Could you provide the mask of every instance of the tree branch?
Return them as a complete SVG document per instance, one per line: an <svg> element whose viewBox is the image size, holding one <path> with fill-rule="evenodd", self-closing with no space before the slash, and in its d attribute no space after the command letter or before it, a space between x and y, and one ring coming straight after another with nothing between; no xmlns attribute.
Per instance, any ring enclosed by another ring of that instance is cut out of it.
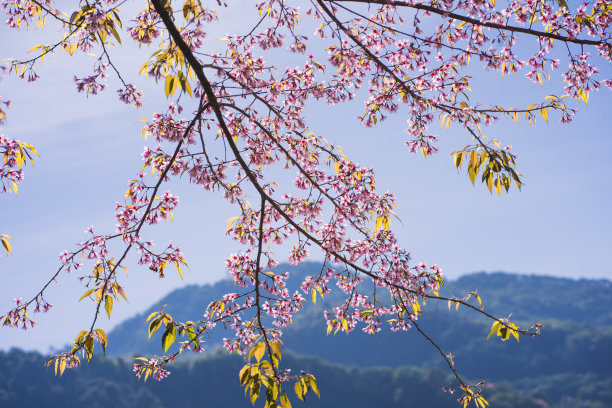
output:
<svg viewBox="0 0 612 408"><path fill-rule="evenodd" d="M602 41L572 38L553 33L549 33L532 29L514 26L510 26L496 23L482 21L455 13L440 9L435 7L417 3L398 0L322 0L329 2L352 2L370 4L390 5L415 9L422 10L475 25L499 29L505 31L518 32L534 36L549 38L558 40L563 42L567 42L584 45L599 45L605 43Z"/></svg>

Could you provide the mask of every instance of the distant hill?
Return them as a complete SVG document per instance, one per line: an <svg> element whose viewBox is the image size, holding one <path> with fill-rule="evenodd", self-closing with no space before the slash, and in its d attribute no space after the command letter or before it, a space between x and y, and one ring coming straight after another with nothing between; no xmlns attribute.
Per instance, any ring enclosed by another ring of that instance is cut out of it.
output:
<svg viewBox="0 0 612 408"><path fill-rule="evenodd" d="M577 280L545 276L512 274L501 272L490 273L480 272L462 276L458 280L450 281L442 292L460 297L472 290L476 289L486 305L486 310L497 315L507 315L512 312L513 319L526 322L558 320L582 324L603 325L612 325L612 282L604 279L593 280L589 279L581 279Z"/></svg>
<svg viewBox="0 0 612 408"><path fill-rule="evenodd" d="M491 322L475 312L448 310L446 302L428 302L419 324L445 351L453 353L458 371L469 377L497 381L518 381L540 376L550 376L569 373L607 378L612 357L612 284L604 280L575 280L549 277L480 272L464 276L456 280L447 282L442 294L461 297L476 288L488 311L502 317L509 315L523 327L538 322L544 322L543 334L535 338L521 338L521 342L486 339ZM322 315L324 310L336 306L341 298L333 292L315 305L310 304L294 319L293 325L284 332L283 339L287 348L293 351L349 366L370 367L379 366L398 367L404 365L424 367L443 367L443 362L436 350L415 330L404 333L395 333L385 330L373 336L358 332L325 336L326 326ZM193 319L201 316L208 302L236 289L230 281L222 281L213 285L191 286L174 291L144 313L127 320L115 328L110 334L109 353L113 355L129 355L136 351L152 354L160 354L160 336L155 336L147 343L145 316L165 304L166 310L177 319ZM280 271L288 270L292 275L289 285L296 289L303 277L320 269L320 264L306 263L297 268L281 265ZM220 345L222 337L230 337L232 333L222 331L210 337L208 351Z"/></svg>
<svg viewBox="0 0 612 408"><path fill-rule="evenodd" d="M502 317L512 314L513 319L523 325L544 322L544 334L533 339L522 338L521 343L510 341L502 343L496 339L485 340L491 323L478 314L468 311L449 311L445 302L429 302L420 321L421 327L440 343L446 352L453 352L459 367L469 375L498 379L513 379L523 377L526 371L548 374L570 371L582 372L586 371L605 372L608 368L604 362L612 361L612 315L612 284L607 280L574 280L550 277L518 275L498 272L466 275L457 280L447 282L442 294L461 297L476 288L488 311ZM327 336L323 311L337 305L341 298L335 291L314 305L310 303L294 320L292 327L286 329L283 337L286 347L297 352L321 357L329 361L358 366L371 366L384 365L395 367L406 364L428 367L439 366L442 362L436 351L414 330L404 333L392 333L386 329L376 335L367 335L359 331L347 335L341 334ZM147 341L145 317L152 311L158 310L162 305L178 320L193 320L202 315L207 304L225 293L238 290L231 281L225 280L212 285L190 286L172 292L144 313L129 319L117 326L109 335L110 345L107 351L112 355L129 355L135 352L160 354L160 339L158 335ZM291 274L290 286L297 288L303 277L320 269L320 264L305 263L296 268L284 265L278 267L280 271L288 270ZM221 331L209 339L209 349L219 345L223 337L230 337L233 333Z"/></svg>
<svg viewBox="0 0 612 408"><path fill-rule="evenodd" d="M486 338L491 323L478 314L467 311L449 311L445 302L428 302L419 324L447 352L453 352L457 369L466 379L487 380L486 393L494 408L612 408L612 375L609 368L612 363L612 284L604 280L576 280L497 273L474 273L446 283L442 295L461 297L476 288L490 313L504 317L510 314L522 327L540 320L544 325L543 334L533 339L522 337L520 343ZM242 359L214 349L232 332L220 332L209 338L204 357L186 358L173 365L171 377L162 382L137 383L131 371L132 353L161 354L160 335L147 342L145 317L162 306L178 320L197 320L210 301L228 292L238 291L231 281L221 281L213 285L189 286L170 293L145 312L123 322L109 333L110 344L107 351L113 358L101 358L76 370L70 370L61 381L41 369L43 356L22 352L0 353L0 407L45 406L131 407L252 406L244 397L236 377ZM414 329L402 334L384 330L375 336L358 332L325 336L326 328L322 313L340 302L340 295L332 293L305 308L283 335L286 351L282 363L284 367L310 371L316 375L324 395L322 399L308 399L307 407L347 406L354 407L457 407L456 398L439 390L448 380L448 372L437 352ZM298 267L279 265L279 272L291 272L289 287L296 290L304 276L315 273L321 265L305 262ZM315 357L298 357L291 350ZM121 394L120 401L111 399Z"/></svg>
<svg viewBox="0 0 612 408"><path fill-rule="evenodd" d="M132 362L128 359L96 357L91 363L66 371L63 377L55 377L51 371L42 368L43 356L37 353L27 353L12 349L10 353L0 352L0 407L21 408L43 407L48 408L84 407L93 408L149 408L252 407L239 383L237 374L243 363L240 357L219 353L181 361L171 366L171 376L160 382L150 380L146 383L138 380L131 371ZM322 398L309 394L304 404L293 395L292 384L286 385L294 407L321 408L351 407L356 408L386 407L391 408L416 407L458 408L456 396L442 392L441 386L446 383L448 374L439 369L422 369L414 367L402 367L394 369L386 367L356 369L327 363L319 359L296 356L288 353L283 357L283 366L296 367L316 374ZM485 389L486 398L497 408L542 408L536 398L522 395L508 386L492 384ZM261 398L255 405L262 408Z"/></svg>

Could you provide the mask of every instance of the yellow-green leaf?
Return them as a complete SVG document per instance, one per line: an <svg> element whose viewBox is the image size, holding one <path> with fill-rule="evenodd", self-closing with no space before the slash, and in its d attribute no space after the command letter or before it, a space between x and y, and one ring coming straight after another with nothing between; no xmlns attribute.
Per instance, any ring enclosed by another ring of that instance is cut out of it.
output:
<svg viewBox="0 0 612 408"><path fill-rule="evenodd" d="M492 325L491 330L487 337L487 341L495 332L496 334L501 323L499 321L495 321Z"/></svg>
<svg viewBox="0 0 612 408"><path fill-rule="evenodd" d="M183 275L181 269L180 263L177 261L174 262L174 263L178 273L181 279L183 279Z"/></svg>
<svg viewBox="0 0 612 408"><path fill-rule="evenodd" d="M499 196L500 194L501 196L502 186L502 185L500 181L499 177L497 177L494 182L494 186L495 190Z"/></svg>
<svg viewBox="0 0 612 408"><path fill-rule="evenodd" d="M477 173L476 168L470 164L468 171L469 178L472 184L474 184Z"/></svg>
<svg viewBox="0 0 612 408"><path fill-rule="evenodd" d="M117 41L120 45L121 43L121 39L119 35L114 26L115 25L111 23L109 26L111 33Z"/></svg>
<svg viewBox="0 0 612 408"><path fill-rule="evenodd" d="M289 400L286 394L286 392L283 392L283 395L281 395L280 400L282 408L291 408L291 405Z"/></svg>
<svg viewBox="0 0 612 408"><path fill-rule="evenodd" d="M176 77L172 75L167 75L165 81L165 92L167 97L168 97L172 96L175 92L177 87L177 83L178 81Z"/></svg>
<svg viewBox="0 0 612 408"><path fill-rule="evenodd" d="M107 313L109 319L110 319L113 306L113 299L110 295L106 295L105 298L105 302L104 306Z"/></svg>
<svg viewBox="0 0 612 408"><path fill-rule="evenodd" d="M62 358L60 361L59 366L60 376L62 376L66 368L67 364L66 360Z"/></svg>
<svg viewBox="0 0 612 408"><path fill-rule="evenodd" d="M153 312L147 317L146 322L147 322L153 318L154 316L158 315L159 312Z"/></svg>
<svg viewBox="0 0 612 408"><path fill-rule="evenodd" d="M170 324L166 326L166 329L162 337L162 346L165 354L166 351L167 352L170 347L174 342L176 338L176 330L174 326L174 324Z"/></svg>
<svg viewBox="0 0 612 408"><path fill-rule="evenodd" d="M92 294L96 289L94 288L87 290L81 297L79 300L80 301L86 297Z"/></svg>
<svg viewBox="0 0 612 408"><path fill-rule="evenodd" d="M149 339L150 339L153 333L158 330L163 320L161 316L151 321L151 322L149 326Z"/></svg>
<svg viewBox="0 0 612 408"><path fill-rule="evenodd" d="M314 376L310 376L310 380L309 384L310 386L318 397L320 398L320 393L315 379Z"/></svg>
<svg viewBox="0 0 612 408"><path fill-rule="evenodd" d="M511 329L511 333L515 338L518 343L519 341L519 337L518 326L514 325L516 324L511 323L510 325Z"/></svg>
<svg viewBox="0 0 612 408"><path fill-rule="evenodd" d="M304 392L302 387L301 382L296 382L294 386L294 390L296 394L300 400L305 401L304 396Z"/></svg>
<svg viewBox="0 0 612 408"><path fill-rule="evenodd" d="M458 152L457 152L454 157L454 163L457 169L461 167L464 156L464 152L462 151Z"/></svg>
<svg viewBox="0 0 612 408"><path fill-rule="evenodd" d="M92 359L93 354L94 344L94 340L92 336L89 336L86 340L84 344L84 348L86 352L86 356L88 361Z"/></svg>
<svg viewBox="0 0 612 408"><path fill-rule="evenodd" d="M263 342L259 342L252 347L249 353L249 361L254 355L258 363L259 362L260 362L265 352L265 343Z"/></svg>
<svg viewBox="0 0 612 408"><path fill-rule="evenodd" d="M383 218L379 216L378 218L377 216L375 223L374 232L377 232L380 228L383 222Z"/></svg>
<svg viewBox="0 0 612 408"><path fill-rule="evenodd" d="M98 339L103 349L103 353L105 353L105 350L108 343L108 339L106 333L101 329L97 329L95 330L98 335Z"/></svg>

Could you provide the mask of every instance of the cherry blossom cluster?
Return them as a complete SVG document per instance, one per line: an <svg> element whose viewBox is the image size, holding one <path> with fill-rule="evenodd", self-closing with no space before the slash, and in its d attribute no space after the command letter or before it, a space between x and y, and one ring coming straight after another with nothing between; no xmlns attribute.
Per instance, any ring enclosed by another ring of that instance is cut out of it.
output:
<svg viewBox="0 0 612 408"><path fill-rule="evenodd" d="M153 378L158 381L160 381L168 377L172 373L162 368L159 360L154 358L148 361L148 362L140 364L133 364L133 371L136 376L140 378L147 370L153 371Z"/></svg>
<svg viewBox="0 0 612 408"><path fill-rule="evenodd" d="M16 140L7 138L0 133L0 160L3 164L0 168L0 183L1 187L0 192L3 193L14 191L15 185L21 181L22 181L24 175L23 170L18 164L16 157L18 157L20 146L19 142Z"/></svg>
<svg viewBox="0 0 612 408"><path fill-rule="evenodd" d="M91 226L84 231L92 236L88 241L84 242L80 245L84 252L85 256L89 259L104 259L108 255L107 242L106 237L100 235L96 235L93 230L93 226Z"/></svg>
<svg viewBox="0 0 612 408"><path fill-rule="evenodd" d="M28 26L48 14L60 14L52 6L52 0L42 0L38 1L26 0L2 0L0 3L0 7L7 17L5 24L12 29L19 29L23 23Z"/></svg>
<svg viewBox="0 0 612 408"><path fill-rule="evenodd" d="M141 254L138 263L142 265L147 265L150 270L157 273L159 278L165 278L165 269L167 264L175 264L184 263L182 251L172 243L169 243L162 253L156 253L151 250L152 242L149 241L145 243L138 242L138 250Z"/></svg>
<svg viewBox="0 0 612 408"><path fill-rule="evenodd" d="M80 270L84 263L79 262L77 258L74 253L68 252L68 250L65 250L59 254L59 259L62 265L65 267L67 272L75 271Z"/></svg>
<svg viewBox="0 0 612 408"><path fill-rule="evenodd" d="M27 302L23 301L22 298L13 298L14 307L4 315L0 317L0 321L2 321L2 327L9 327L20 328L24 330L32 328L36 325L36 321L32 320L28 312L29 308L33 313L46 313L54 306L45 300L42 293L40 293L34 298Z"/></svg>
<svg viewBox="0 0 612 408"><path fill-rule="evenodd" d="M152 134L157 142L177 142L183 140L184 133L186 128L187 122L183 119L176 119L173 115L174 112L182 110L182 108L171 105L168 113L166 114L155 113L152 120L148 122L143 131L145 135ZM184 140L187 144L195 144L195 134L190 132Z"/></svg>
<svg viewBox="0 0 612 408"><path fill-rule="evenodd" d="M426 155L436 150L427 142L431 134L426 133L434 118L433 109L472 129L483 124L489 124L509 110L482 109L462 97L468 83L457 68L467 66L473 54L485 62L485 68L514 73L528 65L533 69L525 74L533 81L540 82L547 77L546 62L553 68L559 67L559 61L546 56L553 49L551 38L539 37L533 25L524 31L539 40L540 49L528 60L521 60L512 52L520 36L482 27L488 23L500 28L513 24L526 25L530 18L541 17L543 32L562 33L572 40L585 33L602 41L598 48L604 50L609 48L610 11L600 2L593 4L591 15L587 13L587 6L583 5L574 13L537 1L512 1L506 9L499 12L489 2L448 1L428 3L390 2L400 7L382 6L367 19L360 16L339 21L334 13L342 14L331 6L322 13L318 10L309 14L325 21L316 33L325 38L336 35L339 45L330 47L330 62L340 70L333 80L360 86L366 72L372 72L373 78L370 82L370 97L366 104L366 111L362 118L365 125L370 126L385 118L384 112L394 113L399 107L398 102L407 103L412 116L407 133L415 138L408 142L411 151L422 150ZM569 80L568 92L578 98L580 89L588 93L590 87L597 87L600 81L587 79L596 73L591 66L570 55L569 69L563 76ZM407 33L399 13L402 8L416 8L418 13L412 19L415 34ZM437 17L443 20L431 36L423 35L425 30L420 28L423 17ZM571 110L566 110L562 104L554 104L554 108L562 111L562 122L571 119ZM437 49L437 67L429 56ZM466 10L462 17L457 10ZM342 24L343 30L337 30L338 24Z"/></svg>
<svg viewBox="0 0 612 408"><path fill-rule="evenodd" d="M135 24L134 26L129 28L129 33L132 39L142 45L148 45L159 36L160 32L158 28L154 25L157 21L157 16L150 4L146 9L139 13L133 20Z"/></svg>
<svg viewBox="0 0 612 408"><path fill-rule="evenodd" d="M28 314L27 309L28 305L23 303L22 298L14 298L15 307L6 314L7 315L2 316L3 320L3 327L6 326L25 329L32 328L35 326L36 322L31 319Z"/></svg>
<svg viewBox="0 0 612 408"><path fill-rule="evenodd" d="M83 92L87 95L91 94L95 95L104 90L108 86L105 82L107 76L106 72L108 69L108 65L99 61L94 68L94 72L92 75L80 78L75 75L73 79L75 83L78 92Z"/></svg>
<svg viewBox="0 0 612 408"><path fill-rule="evenodd" d="M126 84L128 85L124 88L117 90L117 92L121 101L127 104L133 104L137 107L141 107L143 102L142 103L143 97L143 93L139 90L132 84Z"/></svg>

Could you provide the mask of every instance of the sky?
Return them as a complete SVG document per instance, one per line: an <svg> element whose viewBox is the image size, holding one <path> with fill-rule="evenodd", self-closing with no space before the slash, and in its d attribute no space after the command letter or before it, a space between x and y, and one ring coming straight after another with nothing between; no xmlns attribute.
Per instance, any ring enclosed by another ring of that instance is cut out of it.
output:
<svg viewBox="0 0 612 408"><path fill-rule="evenodd" d="M591 96L588 107L581 106L573 123L562 125L553 117L548 125L540 120L534 128L505 121L492 127L487 134L513 146L526 184L521 191L514 189L500 197L490 194L484 185L472 186L464 172L455 170L449 153L471 143L468 137L454 124L447 130L439 129L440 153L428 158L410 153L404 145L406 121L401 112L373 129L362 128L357 119L362 109L362 101L333 107L313 102L306 111L315 132L344 148L344 153L362 165L375 168L379 191L393 191L397 197L399 221L392 221L401 246L410 250L414 260L439 265L449 279L477 271L503 271L574 278L611 278L612 255L612 186L611 91L603 90ZM130 47L115 50L119 67L145 91L146 101L141 110L127 107L117 100L113 85L101 95L87 97L76 92L72 77L86 75L94 58L57 56L39 68L41 78L33 84L7 77L0 82L0 96L13 102L1 134L34 144L41 156L28 168L18 194L0 196L0 232L13 236L13 254L0 258L0 314L11 308L13 297L31 298L59 266L57 254L85 238L84 229L93 224L99 232L114 232L114 203L122 200L127 181L139 172L144 141L141 136L142 120L163 109L166 102L163 90L137 75L146 52ZM144 310L168 292L183 285L210 283L226 277L224 259L240 248L225 235L226 220L236 215L221 197L179 181L169 188L182 200L172 222L151 228L143 233L162 246L170 240L181 246L190 266L182 280L172 272L162 281L145 268L137 266L132 258L128 263L129 275L123 279L129 302L116 303L111 322L104 318L100 326L108 330L122 320ZM55 306L49 314L34 317L39 325L26 332L9 328L0 330L0 350L15 347L44 351L70 343L78 331L88 326L94 305L89 301L77 302L84 290L75 275L62 274L46 297ZM559 76L542 88L526 80L475 70L474 94L516 102L534 100L559 90ZM0 59L21 55L39 41L41 33L16 33L1 27ZM610 65L602 65L601 70L612 77ZM239 26L241 21L232 21L224 30Z"/></svg>

